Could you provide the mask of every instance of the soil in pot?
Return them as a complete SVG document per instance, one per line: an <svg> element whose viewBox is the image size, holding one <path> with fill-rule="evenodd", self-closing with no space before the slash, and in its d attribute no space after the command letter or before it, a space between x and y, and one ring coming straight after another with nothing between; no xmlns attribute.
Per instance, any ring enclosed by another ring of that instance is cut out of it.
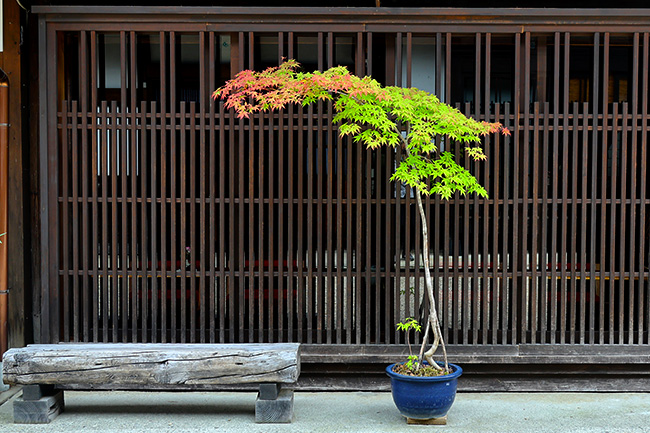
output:
<svg viewBox="0 0 650 433"><path fill-rule="evenodd" d="M392 371L396 373L408 376L421 377L433 377L442 376L450 374L449 371L440 370L426 364L421 366L418 370L414 370L408 367L404 364L395 364Z"/></svg>

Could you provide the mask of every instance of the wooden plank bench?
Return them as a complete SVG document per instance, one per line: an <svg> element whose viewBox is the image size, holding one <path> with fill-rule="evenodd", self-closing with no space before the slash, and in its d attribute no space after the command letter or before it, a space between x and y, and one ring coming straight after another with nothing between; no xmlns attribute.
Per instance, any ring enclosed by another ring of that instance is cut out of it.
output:
<svg viewBox="0 0 650 433"><path fill-rule="evenodd" d="M3 373L5 383L12 385L23 385L23 397L14 401L14 423L50 423L64 408L63 389L108 390L214 390L223 385L246 384L259 384L259 391L256 402L255 417L257 423L272 423L291 422L293 418L293 390L280 388L284 384L291 384L296 382L300 373L300 345L296 343L256 344L137 344L62 343L58 344L38 344L7 351L3 357Z"/></svg>

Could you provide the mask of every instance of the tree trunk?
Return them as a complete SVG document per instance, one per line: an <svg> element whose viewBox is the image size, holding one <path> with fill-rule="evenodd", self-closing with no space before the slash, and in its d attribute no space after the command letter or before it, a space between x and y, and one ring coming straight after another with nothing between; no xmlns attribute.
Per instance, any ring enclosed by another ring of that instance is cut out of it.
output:
<svg viewBox="0 0 650 433"><path fill-rule="evenodd" d="M437 364L433 361L432 356L436 350L439 343L442 346L445 369L448 369L448 363L445 344L443 339L437 312L434 294L433 284L430 272L428 238L428 228L426 214L422 203L421 192L416 187L416 200L422 225L423 247L422 246L426 288L429 302L429 320L432 332L434 336L434 342L432 346L428 351L424 353L424 356L431 366L437 367ZM423 347L427 344L426 337L423 341Z"/></svg>

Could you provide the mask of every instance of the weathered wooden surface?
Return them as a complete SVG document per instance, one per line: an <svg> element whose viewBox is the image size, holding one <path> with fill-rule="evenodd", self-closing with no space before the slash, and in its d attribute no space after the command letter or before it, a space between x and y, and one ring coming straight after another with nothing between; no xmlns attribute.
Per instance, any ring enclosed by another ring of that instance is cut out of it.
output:
<svg viewBox="0 0 650 433"><path fill-rule="evenodd" d="M25 348L8 350L3 359L4 379L6 383L26 385L33 384L76 385L89 386L109 384L119 388L154 385L172 388L177 385L208 385L250 383L295 383L300 373L300 345L292 343L276 344L79 344L31 345Z"/></svg>

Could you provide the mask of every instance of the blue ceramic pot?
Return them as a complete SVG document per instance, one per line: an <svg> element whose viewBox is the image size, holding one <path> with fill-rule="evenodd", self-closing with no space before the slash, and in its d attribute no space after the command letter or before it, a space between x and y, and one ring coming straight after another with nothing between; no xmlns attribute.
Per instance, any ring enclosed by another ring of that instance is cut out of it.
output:
<svg viewBox="0 0 650 433"><path fill-rule="evenodd" d="M462 373L462 368L454 364L448 364L452 371L450 375L431 377L419 377L397 374L391 370L395 364L391 364L385 370L391 379L392 393L393 399L398 409L403 416L414 419L424 419L439 418L445 416L454 402L457 388L457 379Z"/></svg>

